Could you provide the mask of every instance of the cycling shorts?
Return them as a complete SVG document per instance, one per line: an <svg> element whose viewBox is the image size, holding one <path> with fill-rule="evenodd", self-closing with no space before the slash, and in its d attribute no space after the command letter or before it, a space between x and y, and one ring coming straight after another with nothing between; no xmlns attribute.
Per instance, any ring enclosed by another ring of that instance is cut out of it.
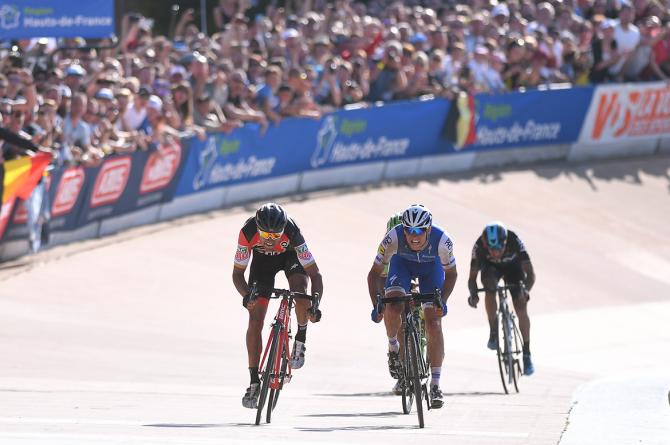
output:
<svg viewBox="0 0 670 445"><path fill-rule="evenodd" d="M402 291L406 294L410 292L412 278L418 278L420 291L422 293L430 293L434 292L436 288L441 290L443 286L445 278L445 274L444 269L439 258L434 262L428 262L420 263L407 260L395 254L391 259L388 274L385 285L386 289L386 293L393 291ZM433 304L429 303L423 306L430 306Z"/></svg>
<svg viewBox="0 0 670 445"><path fill-rule="evenodd" d="M295 251L291 250L277 255L267 255L254 253L250 268L249 283L257 282L259 293L259 298L267 299L266 295L274 288L275 278L276 274L280 271L284 271L287 278L295 274L307 275L299 260Z"/></svg>
<svg viewBox="0 0 670 445"><path fill-rule="evenodd" d="M481 281L485 289L495 289L501 278L503 278L506 284L515 284L525 279L525 274L522 269L520 261L515 261L506 265L495 265L491 263L485 263L484 267L481 270ZM509 289L513 299L517 299L519 295L519 288Z"/></svg>

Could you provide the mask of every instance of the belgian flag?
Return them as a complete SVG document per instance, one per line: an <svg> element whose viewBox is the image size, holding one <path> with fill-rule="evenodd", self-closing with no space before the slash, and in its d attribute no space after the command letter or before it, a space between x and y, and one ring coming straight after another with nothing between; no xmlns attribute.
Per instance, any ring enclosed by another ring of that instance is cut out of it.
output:
<svg viewBox="0 0 670 445"><path fill-rule="evenodd" d="M464 92L459 92L455 99L453 100L445 121L442 132L442 136L453 144L455 149L459 150L476 142L476 135L475 120L476 114L475 109L474 98L470 95Z"/></svg>
<svg viewBox="0 0 670 445"><path fill-rule="evenodd" d="M0 191L2 195L2 204L7 203L18 197L26 201L44 173L45 170L53 158L52 154L43 152L39 152L32 156L23 156L0 164Z"/></svg>

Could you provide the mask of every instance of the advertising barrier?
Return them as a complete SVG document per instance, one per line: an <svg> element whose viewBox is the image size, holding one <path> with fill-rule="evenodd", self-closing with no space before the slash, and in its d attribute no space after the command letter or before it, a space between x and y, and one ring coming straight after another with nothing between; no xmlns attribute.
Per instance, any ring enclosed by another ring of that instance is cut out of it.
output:
<svg viewBox="0 0 670 445"><path fill-rule="evenodd" d="M300 119L286 119L278 126L271 126L262 136L255 125L248 125L229 134L209 134L205 142L194 138L185 142L189 147L189 153L175 196L181 196L217 187L332 167L419 156L436 153L443 121L450 104L445 100L432 100L396 103L370 109L340 111L327 115L320 120Z"/></svg>
<svg viewBox="0 0 670 445"><path fill-rule="evenodd" d="M593 95L593 87L578 87L574 88L540 91L517 92L497 95L481 94L472 97L464 94L458 97L445 122L444 136L456 150L474 149L478 150L531 147L573 143L578 139L586 111Z"/></svg>
<svg viewBox="0 0 670 445"><path fill-rule="evenodd" d="M632 141L651 140L670 134L670 85L661 81L653 83L608 85L597 87L585 118L579 141L585 144L605 144Z"/></svg>
<svg viewBox="0 0 670 445"><path fill-rule="evenodd" d="M352 110L339 110L318 120L289 118L261 133L257 125L249 124L228 134L208 134L202 139L192 137L154 151L112 156L96 167L70 167L51 171L48 191L51 205L50 230L66 241L109 233L125 228L195 212L291 193L326 188L467 170L484 165L529 162L545 159L576 159L575 152L587 159L601 152L618 155L610 146L615 142L628 141L637 144L643 139L655 144L670 133L670 89L665 84L648 83L469 96L464 94L452 102L442 99L404 101ZM0 213L0 234L6 225L0 256L21 255L16 245L27 238L26 213L22 201L14 201L4 204Z"/></svg>
<svg viewBox="0 0 670 445"><path fill-rule="evenodd" d="M74 37L97 38L111 37L114 33L114 0L88 0L84 1L70 0L8 0L0 5L0 40L23 39L37 37Z"/></svg>
<svg viewBox="0 0 670 445"><path fill-rule="evenodd" d="M92 222L132 212L150 206L170 201L173 197L185 152L178 143L168 146L162 146L155 150L146 152L137 152L127 155L109 157L100 166L84 168L80 166L54 169L50 174L49 191L51 206L51 220L49 226L51 231L70 231L86 225ZM15 205L7 206L10 213L13 209L3 241L25 238L25 208L22 200Z"/></svg>

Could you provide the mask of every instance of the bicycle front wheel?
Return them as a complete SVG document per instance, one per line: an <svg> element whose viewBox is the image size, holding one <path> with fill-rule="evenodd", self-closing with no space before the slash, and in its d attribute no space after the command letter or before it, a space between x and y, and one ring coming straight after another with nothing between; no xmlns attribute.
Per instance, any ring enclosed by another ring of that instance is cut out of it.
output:
<svg viewBox="0 0 670 445"><path fill-rule="evenodd" d="M508 385L509 379L508 363L506 349L507 351L507 340L508 336L506 332L508 329L507 318L503 312L498 312L497 320L498 326L498 337L497 356L501 380L505 394L509 394L509 389Z"/></svg>
<svg viewBox="0 0 670 445"><path fill-rule="evenodd" d="M514 387L517 393L519 392L519 381L522 373L521 370L521 364L519 358L522 353L523 344L521 335L518 327L516 322L512 319L513 331L512 329L513 335L512 347L513 365L512 371L513 377Z"/></svg>
<svg viewBox="0 0 670 445"><path fill-rule="evenodd" d="M279 385L277 389L271 389L269 398L270 404L267 411L267 423L270 423L271 419L271 413L276 407L280 393L283 386L286 375L288 364L288 359L286 350L287 346L282 342L280 347L281 363L279 379Z"/></svg>
<svg viewBox="0 0 670 445"><path fill-rule="evenodd" d="M417 412L420 428L424 428L424 416L422 398L423 387L421 383L420 366L420 348L418 336L416 331L413 329L406 345L408 352L410 374L408 380L411 384L411 389L413 392L416 403Z"/></svg>
<svg viewBox="0 0 670 445"><path fill-rule="evenodd" d="M409 368L408 364L410 363L411 359L408 354L408 349L409 348L405 347L403 357L403 367L401 376L402 400L403 413L408 414L411 412L414 400L414 392L413 392L409 377ZM408 344L409 336L408 334L405 338L405 345Z"/></svg>
<svg viewBox="0 0 670 445"><path fill-rule="evenodd" d="M279 342L279 334L280 328L279 324L275 324L272 329L271 334L272 338L269 352L266 357L265 368L261 376L261 390L257 405L257 410L255 424L259 426L262 415L262 412L267 400L269 385L272 375ZM271 410L271 406L269 406L268 410Z"/></svg>

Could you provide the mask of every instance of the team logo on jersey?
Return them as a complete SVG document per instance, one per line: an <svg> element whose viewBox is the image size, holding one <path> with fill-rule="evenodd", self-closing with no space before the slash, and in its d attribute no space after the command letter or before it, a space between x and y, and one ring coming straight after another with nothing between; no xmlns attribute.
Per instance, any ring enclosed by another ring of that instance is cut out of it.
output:
<svg viewBox="0 0 670 445"><path fill-rule="evenodd" d="M392 243L392 240L390 235L387 235L382 242L382 246L387 247Z"/></svg>
<svg viewBox="0 0 670 445"><path fill-rule="evenodd" d="M249 251L247 247L245 246L238 246L237 249L235 256L235 261L242 262L248 259L249 257Z"/></svg>
<svg viewBox="0 0 670 445"><path fill-rule="evenodd" d="M386 250L384 246L382 245L380 245L378 249L378 254L382 256L385 254L385 250Z"/></svg>
<svg viewBox="0 0 670 445"><path fill-rule="evenodd" d="M450 251L453 250L453 243L450 238L446 238L445 242L444 243Z"/></svg>

